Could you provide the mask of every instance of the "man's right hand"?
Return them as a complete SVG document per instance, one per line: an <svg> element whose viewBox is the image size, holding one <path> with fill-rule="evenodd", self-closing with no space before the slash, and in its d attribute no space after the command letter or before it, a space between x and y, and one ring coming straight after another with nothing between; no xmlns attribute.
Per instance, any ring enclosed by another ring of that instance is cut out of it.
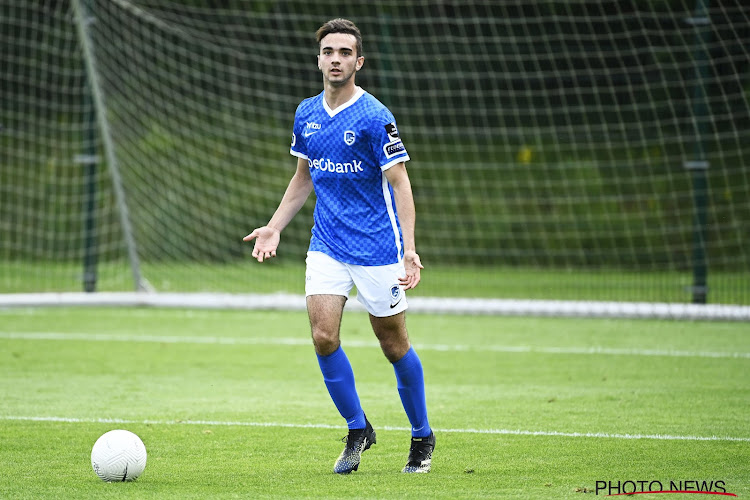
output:
<svg viewBox="0 0 750 500"><path fill-rule="evenodd" d="M277 230L267 226L257 228L243 239L243 241L251 241L255 238L255 245L251 256L261 262L265 259L269 259L276 256L276 250L280 241L280 232Z"/></svg>

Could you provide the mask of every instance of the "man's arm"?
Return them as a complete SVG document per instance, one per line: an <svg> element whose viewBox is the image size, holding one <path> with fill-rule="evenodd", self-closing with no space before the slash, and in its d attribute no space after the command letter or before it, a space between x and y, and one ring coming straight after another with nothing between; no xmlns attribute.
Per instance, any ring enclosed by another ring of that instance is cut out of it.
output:
<svg viewBox="0 0 750 500"><path fill-rule="evenodd" d="M251 233L243 238L243 241L250 241L256 239L252 255L259 262L276 256L276 251L280 241L280 234L302 207L313 189L312 181L307 160L298 158L297 169L288 186L278 208L267 225L256 229Z"/></svg>
<svg viewBox="0 0 750 500"><path fill-rule="evenodd" d="M405 164L401 162L385 170L385 176L393 188L395 203L402 232L404 247L404 264L406 273L405 277L400 278L400 283L404 286L404 290L415 288L421 280L420 271L423 267L416 252L415 235L415 225L416 215L411 186Z"/></svg>

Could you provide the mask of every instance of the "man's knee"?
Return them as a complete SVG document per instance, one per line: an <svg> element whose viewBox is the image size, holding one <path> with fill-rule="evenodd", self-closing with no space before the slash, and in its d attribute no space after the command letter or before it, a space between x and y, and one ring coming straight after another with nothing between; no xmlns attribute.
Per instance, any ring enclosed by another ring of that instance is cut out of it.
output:
<svg viewBox="0 0 750 500"><path fill-rule="evenodd" d="M334 331L318 328L312 328L312 338L315 349L320 356L325 356L330 354L337 350L340 344L338 331Z"/></svg>
<svg viewBox="0 0 750 500"><path fill-rule="evenodd" d="M408 340L394 339L390 339L386 340L381 340L380 345L383 353L390 363L395 363L401 359L408 351L410 347L410 344Z"/></svg>
<svg viewBox="0 0 750 500"><path fill-rule="evenodd" d="M370 318L373 329L379 341L381 349L386 358L392 363L396 362L404 356L411 346L405 324L404 313L399 314L391 317L380 318L372 316Z"/></svg>
<svg viewBox="0 0 750 500"><path fill-rule="evenodd" d="M324 356L333 353L340 345L339 335L342 312L346 297L331 295L316 295L307 297L307 306L310 323L313 342L317 353Z"/></svg>

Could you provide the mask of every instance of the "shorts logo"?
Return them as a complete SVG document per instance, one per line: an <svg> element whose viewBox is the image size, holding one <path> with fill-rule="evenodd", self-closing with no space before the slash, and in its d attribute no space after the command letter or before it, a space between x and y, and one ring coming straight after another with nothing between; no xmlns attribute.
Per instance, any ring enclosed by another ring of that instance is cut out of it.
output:
<svg viewBox="0 0 750 500"><path fill-rule="evenodd" d="M293 133L292 136L292 140L291 145L293 148L296 144L296 134Z"/></svg>
<svg viewBox="0 0 750 500"><path fill-rule="evenodd" d="M351 146L355 142L356 138L356 135L354 131L348 130L344 132L344 141L347 145Z"/></svg>
<svg viewBox="0 0 750 500"><path fill-rule="evenodd" d="M401 289L399 285L392 285L390 289L391 303L390 307L391 309L400 303L402 297L401 293Z"/></svg>

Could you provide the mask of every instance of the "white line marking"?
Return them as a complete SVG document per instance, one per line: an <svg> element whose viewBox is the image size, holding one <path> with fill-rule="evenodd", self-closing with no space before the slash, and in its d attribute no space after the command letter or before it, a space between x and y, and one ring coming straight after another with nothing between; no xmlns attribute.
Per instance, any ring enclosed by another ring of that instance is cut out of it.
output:
<svg viewBox="0 0 750 500"><path fill-rule="evenodd" d="M96 423L119 424L162 425L190 425L255 427L332 429L337 430L344 429L343 425L317 424L312 423L300 424L273 422L218 421L206 420L140 420L109 418L75 418L47 416L0 416L0 420L65 423ZM641 439L656 440L750 442L750 437L714 436L686 436L662 434L630 434L608 433L590 433L547 431L532 431L516 429L468 429L452 428L442 429L434 428L435 432L445 433L533 436L587 438L617 439L636 440ZM393 431L411 431L410 427L379 426L378 430Z"/></svg>
<svg viewBox="0 0 750 500"><path fill-rule="evenodd" d="M21 340L82 341L99 342L136 342L182 344L252 345L311 346L311 340L304 338L263 338L241 337L193 336L111 334L44 332L0 332L0 339ZM655 356L673 357L723 358L750 359L750 352L728 352L694 351L663 349L613 348L595 346L591 347L548 347L526 346L449 344L422 344L416 343L415 347L420 350L459 352L488 351L506 353L576 354L583 355ZM376 348L380 345L374 341L344 340L345 346L356 347Z"/></svg>
<svg viewBox="0 0 750 500"><path fill-rule="evenodd" d="M589 301L533 300L427 297L414 297L409 299L411 312L427 314L463 314L560 317L631 318L646 318L745 321L750 320L750 306L715 304L622 302ZM268 310L305 311L305 295L280 293L262 294L135 292L67 292L57 293L38 293L0 294L0 307L80 306L107 307L149 307L170 308ZM348 301L346 308L357 311L365 311L358 301Z"/></svg>

